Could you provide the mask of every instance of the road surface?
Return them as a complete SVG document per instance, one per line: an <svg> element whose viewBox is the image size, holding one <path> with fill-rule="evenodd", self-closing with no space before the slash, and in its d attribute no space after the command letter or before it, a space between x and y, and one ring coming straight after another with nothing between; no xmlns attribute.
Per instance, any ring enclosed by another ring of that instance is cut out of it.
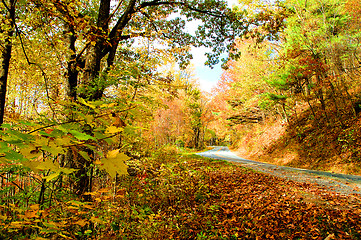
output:
<svg viewBox="0 0 361 240"><path fill-rule="evenodd" d="M199 155L205 157L216 159L224 160L240 164L245 167L269 174L295 181L302 182L316 183L321 186L329 190L348 195L349 194L361 194L361 176L356 175L352 175L342 174L320 171L311 170L281 166L265 163L244 159L231 152L228 147L214 147L213 149L205 152L197 153Z"/></svg>

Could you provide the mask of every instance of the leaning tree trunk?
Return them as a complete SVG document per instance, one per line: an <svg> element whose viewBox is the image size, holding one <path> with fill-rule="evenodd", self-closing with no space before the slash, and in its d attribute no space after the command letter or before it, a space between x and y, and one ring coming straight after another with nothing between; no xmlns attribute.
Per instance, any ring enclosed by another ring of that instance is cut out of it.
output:
<svg viewBox="0 0 361 240"><path fill-rule="evenodd" d="M14 32L15 24L14 20L15 18L15 10L16 0L11 0L7 1L3 1L0 4L4 10L0 11L4 15L4 19L7 23L0 22L0 37L4 39L1 43L0 48L0 126L4 120L5 106L7 86L9 69L11 56L12 42L12 37Z"/></svg>

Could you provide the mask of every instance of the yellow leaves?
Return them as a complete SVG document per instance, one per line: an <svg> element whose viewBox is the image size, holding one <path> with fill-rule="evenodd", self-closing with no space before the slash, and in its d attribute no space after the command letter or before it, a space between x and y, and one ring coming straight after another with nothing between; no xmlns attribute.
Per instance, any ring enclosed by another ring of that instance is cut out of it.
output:
<svg viewBox="0 0 361 240"><path fill-rule="evenodd" d="M25 212L24 217L29 219L32 218L36 218L40 215L38 215L38 210L28 210L26 211Z"/></svg>
<svg viewBox="0 0 361 240"><path fill-rule="evenodd" d="M29 145L25 148L20 149L20 154L21 154L27 159L31 159L40 157L42 154L42 152L37 149L34 145Z"/></svg>
<svg viewBox="0 0 361 240"><path fill-rule="evenodd" d="M11 228L19 228L23 227L24 223L25 222L17 221L13 221L15 222L11 222L10 227Z"/></svg>
<svg viewBox="0 0 361 240"><path fill-rule="evenodd" d="M97 191L99 193L107 193L111 191L111 188L102 188Z"/></svg>
<svg viewBox="0 0 361 240"><path fill-rule="evenodd" d="M122 119L114 114L113 115L112 119L111 117L112 123L112 125L108 127L107 128L105 132L105 133L109 134L113 134L122 132L124 129L124 128L126 125Z"/></svg>
<svg viewBox="0 0 361 240"><path fill-rule="evenodd" d="M31 169L33 172L38 173L39 171L40 170L36 167L42 162L38 161L38 160L42 160L42 156L41 156L36 160L32 161L26 161L22 162L22 165L27 167Z"/></svg>
<svg viewBox="0 0 361 240"><path fill-rule="evenodd" d="M85 117L84 115L84 120L89 124L93 123L94 119L95 119L93 115L86 115Z"/></svg>
<svg viewBox="0 0 361 240"><path fill-rule="evenodd" d="M2 221L6 221L7 220L7 216L5 215L0 215L0 220Z"/></svg>
<svg viewBox="0 0 361 240"><path fill-rule="evenodd" d="M92 216L90 219L91 222L94 223L100 224L104 224L105 222L100 219L100 218Z"/></svg>
<svg viewBox="0 0 361 240"><path fill-rule="evenodd" d="M61 137L63 138L59 138L55 139L55 144L59 146L68 146L72 144L72 142L70 138L68 137Z"/></svg>
<svg viewBox="0 0 361 240"><path fill-rule="evenodd" d="M105 133L110 134L118 133L123 131L123 128L118 127L111 125L113 126L109 126L106 130Z"/></svg>
<svg viewBox="0 0 361 240"><path fill-rule="evenodd" d="M107 193L111 191L111 188L102 188L96 191L83 193L85 194L83 195L88 195L95 196L100 195L104 193Z"/></svg>
<svg viewBox="0 0 361 240"><path fill-rule="evenodd" d="M30 209L33 210L39 210L40 206L39 204L32 204L34 205L30 205Z"/></svg>
<svg viewBox="0 0 361 240"><path fill-rule="evenodd" d="M35 146L40 147L46 146L48 145L48 141L50 141L46 138L41 137L37 137L34 144Z"/></svg>
<svg viewBox="0 0 361 240"><path fill-rule="evenodd" d="M38 173L41 171L46 171L48 170L52 172L52 173L47 176L42 177L47 181L50 181L58 177L61 173L68 174L78 171L76 169L60 167L59 163L50 159L46 159L45 161L38 161L42 159L41 155L37 160L33 161L26 161L22 162L23 165L31 169L33 172Z"/></svg>
<svg viewBox="0 0 361 240"><path fill-rule="evenodd" d="M105 170L112 178L115 178L117 173L123 175L123 174L127 174L127 167L124 162L130 158L124 154L119 152L119 148L115 150L109 151L106 156L106 158L101 159L102 164L98 167Z"/></svg>
<svg viewBox="0 0 361 240"><path fill-rule="evenodd" d="M85 160L90 161L91 161L91 159L89 155L87 155L89 154L84 151L80 151L78 152Z"/></svg>
<svg viewBox="0 0 361 240"><path fill-rule="evenodd" d="M111 108L117 105L117 103L111 103L109 104L102 104L101 107L104 108Z"/></svg>
<svg viewBox="0 0 361 240"><path fill-rule="evenodd" d="M60 166L59 165L57 162L53 162L51 159L47 159L43 162L40 162L38 166L37 165L36 169L41 170L55 170L59 169Z"/></svg>
<svg viewBox="0 0 361 240"><path fill-rule="evenodd" d="M96 105L90 103L85 101L83 98L78 97L79 102L86 106L91 107L89 108L95 109L96 107Z"/></svg>
<svg viewBox="0 0 361 240"><path fill-rule="evenodd" d="M51 174L45 177L43 177L46 181L50 181L56 178L60 175L61 172L59 171L56 172Z"/></svg>
<svg viewBox="0 0 361 240"><path fill-rule="evenodd" d="M65 152L64 148L55 143L56 142L51 141L50 143L49 141L49 146L43 146L43 149L48 152L55 156L57 156L59 154L65 153Z"/></svg>

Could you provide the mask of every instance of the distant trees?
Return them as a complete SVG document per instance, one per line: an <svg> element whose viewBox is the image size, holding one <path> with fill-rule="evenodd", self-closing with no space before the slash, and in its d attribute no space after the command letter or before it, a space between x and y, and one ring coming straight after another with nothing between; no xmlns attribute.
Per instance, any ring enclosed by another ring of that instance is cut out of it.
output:
<svg viewBox="0 0 361 240"><path fill-rule="evenodd" d="M209 110L206 104L207 100L198 87L193 73L191 68L188 69L174 72L175 83L178 88L171 97L170 96L163 101L165 108L157 111L153 125L155 140L157 144L175 144L182 147L189 147L199 149L204 147L205 133L207 129Z"/></svg>
<svg viewBox="0 0 361 240"><path fill-rule="evenodd" d="M349 29L352 24L350 20L349 14L345 12L345 5L335 1L322 2L318 1L293 2L289 1L286 5L292 13L287 19L286 27L282 36L283 40L281 45L277 70L273 75L273 82L283 82L277 87L292 99L306 101L311 109L315 108L314 103L320 104L323 114L327 115L326 108L332 108L341 124L343 120L341 116L352 110L353 101L350 90L355 88L357 83L351 79L357 70L357 61L359 53L358 38L354 31Z"/></svg>

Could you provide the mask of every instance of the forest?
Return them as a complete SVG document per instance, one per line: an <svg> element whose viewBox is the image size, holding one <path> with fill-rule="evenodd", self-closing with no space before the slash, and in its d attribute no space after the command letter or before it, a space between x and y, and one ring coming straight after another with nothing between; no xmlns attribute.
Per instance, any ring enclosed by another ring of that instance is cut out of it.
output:
<svg viewBox="0 0 361 240"><path fill-rule="evenodd" d="M0 239L272 239L361 239L361 195L341 195L310 183L295 182L255 171L225 161L206 158L193 154L217 146L228 146L241 157L279 165L341 173L361 175L361 42L361 2L354 0L287 0L275 1L241 0L231 7L223 0L0 0ZM211 68L221 63L224 72L211 92L202 92L192 63L191 48L208 48L206 65ZM198 25L195 31L188 30L189 23Z"/></svg>

